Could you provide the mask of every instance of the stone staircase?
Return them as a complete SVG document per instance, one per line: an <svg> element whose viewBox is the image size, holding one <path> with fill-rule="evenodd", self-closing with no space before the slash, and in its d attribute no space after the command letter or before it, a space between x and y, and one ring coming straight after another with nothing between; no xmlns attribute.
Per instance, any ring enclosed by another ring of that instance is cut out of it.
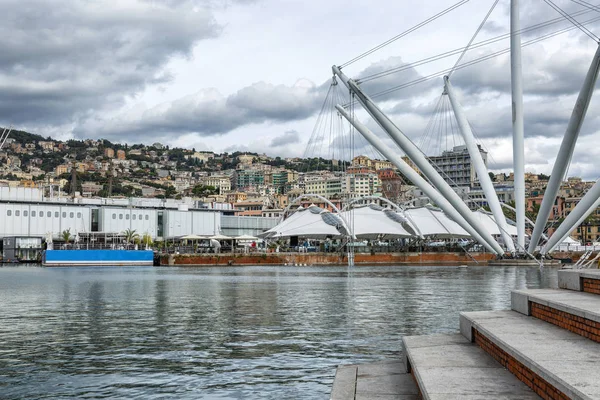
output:
<svg viewBox="0 0 600 400"><path fill-rule="evenodd" d="M369 398L376 399L404 399L402 393L433 400L454 399L600 399L600 271L588 270L561 270L558 277L560 289L542 289L514 290L511 294L511 310L460 313L460 334L403 337L404 361L398 365L405 368L395 374L412 374L413 382L404 379L404 388L396 393L389 391ZM333 400L352 400L366 397L358 396L356 390L348 389L344 397L332 395ZM360 387L360 375L356 373L354 387ZM341 386L336 378L334 389Z"/></svg>

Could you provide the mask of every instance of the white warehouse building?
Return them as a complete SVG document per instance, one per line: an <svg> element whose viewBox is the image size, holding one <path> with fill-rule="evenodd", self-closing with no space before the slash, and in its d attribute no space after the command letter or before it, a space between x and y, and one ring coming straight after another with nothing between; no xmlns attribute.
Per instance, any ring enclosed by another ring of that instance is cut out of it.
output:
<svg viewBox="0 0 600 400"><path fill-rule="evenodd" d="M235 236L246 234L256 235L276 225L278 218L261 218L260 224L251 217L234 216L232 209L205 208L205 205L189 201L175 202L171 200L159 202L142 199L78 199L80 203L64 198L45 199L33 193L18 193L11 191L12 196L3 196L0 190L0 238L17 236L26 237L46 237L50 235L54 238L60 238L62 231L69 230L72 235L92 232L121 233L128 229L134 230L141 235L148 234L154 239L190 235L211 236L217 234L224 234Z"/></svg>

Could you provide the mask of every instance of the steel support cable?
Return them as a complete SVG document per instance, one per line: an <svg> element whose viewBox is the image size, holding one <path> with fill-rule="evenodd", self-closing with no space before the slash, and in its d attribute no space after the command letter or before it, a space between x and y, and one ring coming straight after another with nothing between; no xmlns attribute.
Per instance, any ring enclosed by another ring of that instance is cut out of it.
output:
<svg viewBox="0 0 600 400"><path fill-rule="evenodd" d="M344 63L339 66L340 69L345 67L375 52L401 38L415 31L439 18L444 15L465 4L470 0L462 0L457 3L414 26L386 41L376 46L354 58Z"/></svg>
<svg viewBox="0 0 600 400"><path fill-rule="evenodd" d="M306 158L309 154L311 145L312 145L314 150L314 146L315 135L317 134L322 118L325 109L332 89L333 83L329 87L321 108L317 117L317 121L315 122L315 126L312 133L302 158Z"/></svg>
<svg viewBox="0 0 600 400"><path fill-rule="evenodd" d="M479 33L482 28L495 8L499 1L500 0L495 0L488 12L470 40L457 60L454 65L453 69L448 73L448 77L450 77L453 72L455 67L459 64L462 59Z"/></svg>
<svg viewBox="0 0 600 400"><path fill-rule="evenodd" d="M472 50L498 42L511 37L511 33L507 33L472 44L469 48L465 47L458 48L419 60L412 63L393 68L360 78L355 81L358 83L363 83L409 69L414 67L419 66L458 54L467 50ZM565 18L559 17L554 19L527 27L520 30L513 34L520 34L546 27L558 23L563 22ZM589 10L582 10L571 14L571 16L578 16L592 12ZM584 22L581 24L586 24L596 22L596 18Z"/></svg>
<svg viewBox="0 0 600 400"><path fill-rule="evenodd" d="M544 2L573 24L589 37L599 43L600 39L588 29L586 28L580 23L572 17L558 6L551 0L544 0Z"/></svg>
<svg viewBox="0 0 600 400"><path fill-rule="evenodd" d="M436 78L450 71L450 69L445 69L430 75L416 79L371 95L369 96L372 98L383 96L393 92L399 90ZM491 59L509 52L511 48L506 48L506 49L492 53L459 65L455 69L455 70L464 68ZM527 41L522 44L522 48L570 31L576 29L575 25L543 35L537 38ZM584 24L589 24L600 21L600 17L596 17L581 23ZM343 105L346 108L350 105L347 103ZM409 67L403 66L402 68L411 68ZM473 49L474 45L470 48ZM399 71L394 71L394 73Z"/></svg>
<svg viewBox="0 0 600 400"><path fill-rule="evenodd" d="M421 139L417 147L424 149L429 147L431 141L432 133L436 124L436 118L438 117L438 113L441 106L442 96L440 96L434 108L433 113L428 122L425 128L424 133L421 137Z"/></svg>
<svg viewBox="0 0 600 400"><path fill-rule="evenodd" d="M434 108L434 112L427 122L422 135L421 135L417 144L422 149L425 144L426 139L428 135L428 132L432 123L433 117L435 114L435 109L437 109L437 104L439 104L439 100L438 98L438 102Z"/></svg>
<svg viewBox="0 0 600 400"><path fill-rule="evenodd" d="M385 90L372 95L369 97L375 98L389 94L398 90L431 80L449 72L451 70L448 68L429 75ZM511 48L508 48L461 64L454 69L457 70L465 68L499 56L509 52ZM523 43L522 47L528 46L577 28L572 26L555 32L547 34ZM589 21L590 23L600 20L600 16Z"/></svg>
<svg viewBox="0 0 600 400"><path fill-rule="evenodd" d="M573 2L577 4L585 7L591 10L600 12L600 7L599 7L596 5L594 5L582 0L570 0Z"/></svg>

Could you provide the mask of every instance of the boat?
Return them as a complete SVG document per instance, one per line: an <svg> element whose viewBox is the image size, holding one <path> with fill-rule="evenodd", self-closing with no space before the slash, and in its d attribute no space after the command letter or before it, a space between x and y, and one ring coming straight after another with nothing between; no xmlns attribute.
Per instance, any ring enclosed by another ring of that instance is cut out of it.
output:
<svg viewBox="0 0 600 400"><path fill-rule="evenodd" d="M42 251L42 265L46 267L85 266L154 266L154 252L149 250L96 249L90 250L80 249L58 250L48 250Z"/></svg>

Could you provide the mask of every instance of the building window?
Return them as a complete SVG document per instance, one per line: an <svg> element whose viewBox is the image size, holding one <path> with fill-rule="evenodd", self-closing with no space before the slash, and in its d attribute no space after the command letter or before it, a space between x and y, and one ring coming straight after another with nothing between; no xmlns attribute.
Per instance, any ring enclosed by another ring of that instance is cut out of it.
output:
<svg viewBox="0 0 600 400"><path fill-rule="evenodd" d="M81 218L82 217L82 213L80 212L77 213L77 218Z"/></svg>
<svg viewBox="0 0 600 400"><path fill-rule="evenodd" d="M72 212L70 212L69 216L70 218L74 218L74 213Z"/></svg>
<svg viewBox="0 0 600 400"><path fill-rule="evenodd" d="M52 214L51 213L50 211L47 211L47 214L46 214L48 218L50 218Z"/></svg>
<svg viewBox="0 0 600 400"><path fill-rule="evenodd" d="M62 213L62 218L66 218L66 213L64 210Z"/></svg>
<svg viewBox="0 0 600 400"><path fill-rule="evenodd" d="M12 216L12 211L11 210L7 210L7 216Z"/></svg>
<svg viewBox="0 0 600 400"><path fill-rule="evenodd" d="M149 221L147 220L149 220L149 216L147 214L145 217L145 220Z"/></svg>
<svg viewBox="0 0 600 400"><path fill-rule="evenodd" d="M136 220L136 214L132 214L132 220Z"/></svg>
<svg viewBox="0 0 600 400"><path fill-rule="evenodd" d="M125 217L126 220L129 220L130 217L129 214L126 214Z"/></svg>
<svg viewBox="0 0 600 400"><path fill-rule="evenodd" d="M99 210L97 209L92 209L91 212L91 229L93 232L97 232L99 229Z"/></svg>
<svg viewBox="0 0 600 400"><path fill-rule="evenodd" d="M26 209L23 213L23 216L26 217L28 216L28 212Z"/></svg>
<svg viewBox="0 0 600 400"><path fill-rule="evenodd" d="M59 213L57 210L55 213L55 218L59 218Z"/></svg>
<svg viewBox="0 0 600 400"><path fill-rule="evenodd" d="M18 217L20 216L20 210L16 210L15 212L15 216Z"/></svg>
<svg viewBox="0 0 600 400"><path fill-rule="evenodd" d="M115 220L116 219L116 215L114 212L112 215L112 219Z"/></svg>
<svg viewBox="0 0 600 400"><path fill-rule="evenodd" d="M123 218L123 214L119 214L119 220L122 220Z"/></svg>
<svg viewBox="0 0 600 400"><path fill-rule="evenodd" d="M32 217L36 217L36 211L32 211L31 214Z"/></svg>
<svg viewBox="0 0 600 400"><path fill-rule="evenodd" d="M138 218L140 219L138 220L142 220L143 219L142 214L139 214ZM148 219L147 217L146 219Z"/></svg>

